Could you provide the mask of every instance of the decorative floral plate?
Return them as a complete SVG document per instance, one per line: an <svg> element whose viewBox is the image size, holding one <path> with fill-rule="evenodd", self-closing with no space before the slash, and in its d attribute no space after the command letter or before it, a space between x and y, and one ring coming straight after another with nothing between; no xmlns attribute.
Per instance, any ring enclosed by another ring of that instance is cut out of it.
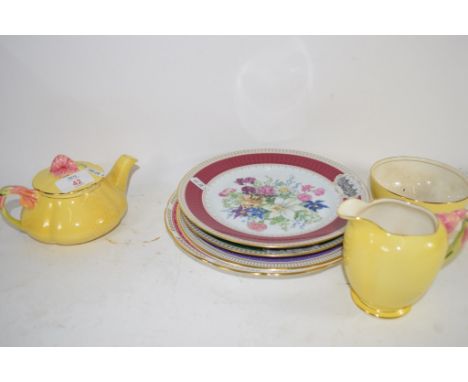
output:
<svg viewBox="0 0 468 382"><path fill-rule="evenodd" d="M276 249L252 247L242 245L223 240L209 234L202 230L192 223L181 213L180 220L183 220L183 225L189 231L204 241L209 243L218 248L222 248L234 253L260 257L270 257L274 258L281 257L295 257L304 255L308 255L326 250L341 245L343 241L343 237L342 235L322 243L310 246L292 248Z"/></svg>
<svg viewBox="0 0 468 382"><path fill-rule="evenodd" d="M331 261L319 264L315 264L305 267L291 268L275 268L272 266L268 268L263 268L239 264L221 259L216 257L211 254L200 249L188 240L183 231L178 224L177 219L177 199L175 194L168 203L165 213L165 223L168 230L177 245L187 254L200 262L226 272L247 275L257 277L286 277L301 276L322 271L336 264L341 260L341 256Z"/></svg>
<svg viewBox="0 0 468 382"><path fill-rule="evenodd" d="M283 150L253 150L227 154L205 162L193 169L184 177L179 186L178 195L181 210L191 222L210 234L231 242L250 246L266 248L291 248L312 245L335 238L343 233L346 222L339 218L336 213L337 208L344 199L352 197L368 200L366 188L359 179L342 166L329 160L307 153Z"/></svg>

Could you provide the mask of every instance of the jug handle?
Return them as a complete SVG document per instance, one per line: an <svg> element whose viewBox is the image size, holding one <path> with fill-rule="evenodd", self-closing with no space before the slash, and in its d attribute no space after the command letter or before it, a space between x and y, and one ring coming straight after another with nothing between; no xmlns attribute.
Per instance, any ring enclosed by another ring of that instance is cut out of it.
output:
<svg viewBox="0 0 468 382"><path fill-rule="evenodd" d="M20 205L24 208L33 208L37 201L37 196L35 191L21 186L6 186L0 189L0 207L2 214L6 220L19 230L24 231L20 220L17 219L12 216L7 209L5 204L6 200L9 195L16 195L20 196Z"/></svg>
<svg viewBox="0 0 468 382"><path fill-rule="evenodd" d="M464 215L463 219L461 221L461 226L460 230L457 234L451 241L448 245L447 253L445 259L445 263L447 263L453 259L457 253L461 251L465 243L468 242L468 209L462 209L446 214L437 214L439 220L444 226L448 234L453 230L450 220L450 215L455 214L459 216Z"/></svg>

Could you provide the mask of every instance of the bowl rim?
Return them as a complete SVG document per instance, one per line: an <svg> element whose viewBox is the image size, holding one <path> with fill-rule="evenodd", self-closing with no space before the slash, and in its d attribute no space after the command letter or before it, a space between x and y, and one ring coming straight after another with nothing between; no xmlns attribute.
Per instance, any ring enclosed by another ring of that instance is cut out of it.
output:
<svg viewBox="0 0 468 382"><path fill-rule="evenodd" d="M414 156L391 156L379 160L375 162L372 166L370 170L370 174L371 180L375 181L378 185L385 189L389 193L405 199L428 204L440 205L447 204L454 204L462 202L468 200L468 191L466 195L466 196L456 200L440 202L436 201L430 201L422 200L407 196L393 191L386 187L380 182L375 174L376 169L381 165L387 163L397 161L412 161L421 162L433 165L455 174L463 180L466 186L467 192L468 190L468 177L464 173L450 165L439 161L427 158Z"/></svg>

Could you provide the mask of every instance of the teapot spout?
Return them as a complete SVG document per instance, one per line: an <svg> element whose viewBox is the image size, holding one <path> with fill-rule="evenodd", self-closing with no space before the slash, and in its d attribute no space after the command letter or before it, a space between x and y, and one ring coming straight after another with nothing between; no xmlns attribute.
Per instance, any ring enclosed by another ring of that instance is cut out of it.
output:
<svg viewBox="0 0 468 382"><path fill-rule="evenodd" d="M138 160L128 155L122 155L115 163L112 169L106 177L108 181L111 185L119 190L124 193L126 192L129 178L131 170L137 161Z"/></svg>
<svg viewBox="0 0 468 382"><path fill-rule="evenodd" d="M343 219L348 220L352 220L357 219L360 215L364 208L369 204L361 200L352 198L345 201L340 205L337 211L338 216Z"/></svg>

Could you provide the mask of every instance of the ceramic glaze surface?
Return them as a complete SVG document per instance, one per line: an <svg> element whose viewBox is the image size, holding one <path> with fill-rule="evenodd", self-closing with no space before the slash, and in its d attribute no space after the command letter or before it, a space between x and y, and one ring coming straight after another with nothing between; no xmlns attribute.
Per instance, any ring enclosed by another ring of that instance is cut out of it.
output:
<svg viewBox="0 0 468 382"><path fill-rule="evenodd" d="M320 229L336 219L336 210L341 200L331 181L311 171L297 167L284 165L252 165L237 168L223 173L215 178L207 185L203 200L206 209L213 218L225 225L242 232L250 233L254 232L260 236L273 237L296 235Z"/></svg>
<svg viewBox="0 0 468 382"><path fill-rule="evenodd" d="M22 229L35 239L46 243L73 244L86 242L103 235L113 229L121 220L127 209L125 193L115 189L106 180L91 189L83 191L75 197L65 198L55 198L44 195L40 197L34 209L22 209L21 222Z"/></svg>
<svg viewBox="0 0 468 382"><path fill-rule="evenodd" d="M338 212L344 218L349 219L345 232L343 254L343 263L345 272L353 292L353 299L360 308L373 315L385 318L395 318L407 313L428 289L443 263L447 247L447 236L442 224L438 224L435 216L421 208L390 199L382 199L369 204L349 200L343 203ZM414 213L413 224L425 224L422 230L425 234L405 234L407 227L395 228L402 220L387 209L392 203L397 207L405 208L407 217ZM396 234L387 231L373 221L370 210L380 220L387 220L392 229L402 233ZM354 208L354 216L349 212Z"/></svg>

